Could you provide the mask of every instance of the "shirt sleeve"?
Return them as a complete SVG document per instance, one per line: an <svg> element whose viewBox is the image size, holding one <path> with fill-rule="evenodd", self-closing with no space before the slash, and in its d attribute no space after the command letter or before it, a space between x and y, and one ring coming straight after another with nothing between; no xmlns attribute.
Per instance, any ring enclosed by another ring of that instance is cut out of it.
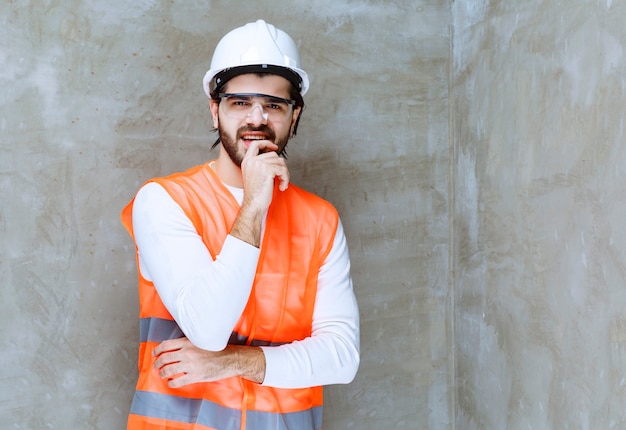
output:
<svg viewBox="0 0 626 430"><path fill-rule="evenodd" d="M134 201L132 216L134 234L139 256L139 269L143 277L153 282L162 301L185 335L193 344L205 350L218 351L224 349L233 330L248 300L258 263L259 249L228 234L220 253L214 261L191 221L180 207L158 183L148 183L140 189Z"/></svg>
<svg viewBox="0 0 626 430"><path fill-rule="evenodd" d="M266 360L266 372L263 385L279 388L298 388L351 382L354 378L360 362L360 336L358 307L353 290L347 244L341 223L339 222L332 249L320 270L318 277L318 287L313 316L312 334L309 338L276 347L262 347Z"/></svg>

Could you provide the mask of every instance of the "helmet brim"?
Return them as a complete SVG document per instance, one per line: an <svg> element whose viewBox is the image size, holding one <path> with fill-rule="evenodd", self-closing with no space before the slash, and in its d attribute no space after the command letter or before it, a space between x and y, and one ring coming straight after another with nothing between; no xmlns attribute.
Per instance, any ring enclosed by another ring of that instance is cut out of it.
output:
<svg viewBox="0 0 626 430"><path fill-rule="evenodd" d="M295 68L290 68L268 64L253 64L234 67L218 70L209 70L206 74L203 80L203 85L205 93L210 97L212 93L218 91L231 79L239 75L250 73L266 73L280 76L285 78L295 86L303 96L307 92L309 85L308 75L303 70Z"/></svg>

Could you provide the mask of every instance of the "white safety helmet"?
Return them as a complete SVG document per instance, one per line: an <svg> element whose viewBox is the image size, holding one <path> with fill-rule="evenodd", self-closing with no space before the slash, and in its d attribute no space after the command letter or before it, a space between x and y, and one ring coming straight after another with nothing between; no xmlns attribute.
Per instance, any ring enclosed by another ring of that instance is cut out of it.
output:
<svg viewBox="0 0 626 430"><path fill-rule="evenodd" d="M216 46L212 59L210 69L206 74L203 80L203 86L206 93L210 98L215 88L222 85L232 77L245 73L267 72L283 76L299 88L302 96L308 91L309 81L307 73L300 68L300 60L296 45L292 38L285 32L262 20L258 20L235 29L226 34Z"/></svg>

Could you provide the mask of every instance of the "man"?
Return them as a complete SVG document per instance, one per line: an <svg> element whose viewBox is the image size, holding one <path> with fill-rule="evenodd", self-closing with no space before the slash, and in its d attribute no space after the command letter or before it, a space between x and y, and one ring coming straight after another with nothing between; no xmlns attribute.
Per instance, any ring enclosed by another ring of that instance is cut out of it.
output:
<svg viewBox="0 0 626 430"><path fill-rule="evenodd" d="M136 243L139 280L140 324L139 378L128 421L128 429L320 429L322 424L322 385L352 382L359 364L359 317L351 279L347 246L339 216L329 203L289 183L289 171L282 155L289 139L295 132L304 105L302 97L310 86L307 74L301 69L296 45L286 33L260 20L231 31L218 43L203 84L208 97L214 126L218 131L219 156L213 161L170 176L147 182L123 211L121 219Z"/></svg>

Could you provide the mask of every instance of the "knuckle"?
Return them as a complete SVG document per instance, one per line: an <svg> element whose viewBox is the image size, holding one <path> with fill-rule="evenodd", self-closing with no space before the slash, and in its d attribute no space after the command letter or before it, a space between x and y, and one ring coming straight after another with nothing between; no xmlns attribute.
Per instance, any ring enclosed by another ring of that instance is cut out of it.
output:
<svg viewBox="0 0 626 430"><path fill-rule="evenodd" d="M166 366L161 369L161 377L166 378L170 377L176 374L177 372L174 365L168 365L170 366Z"/></svg>

